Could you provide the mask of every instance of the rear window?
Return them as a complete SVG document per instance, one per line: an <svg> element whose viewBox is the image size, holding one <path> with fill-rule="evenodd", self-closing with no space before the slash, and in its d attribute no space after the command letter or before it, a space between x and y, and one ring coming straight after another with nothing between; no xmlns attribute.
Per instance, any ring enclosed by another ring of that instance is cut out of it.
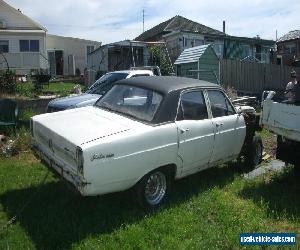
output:
<svg viewBox="0 0 300 250"><path fill-rule="evenodd" d="M107 94L97 101L96 106L101 108L128 116L144 121L148 122L152 121L163 98L161 94L152 90L142 88L134 86L122 85L115 85Z"/></svg>

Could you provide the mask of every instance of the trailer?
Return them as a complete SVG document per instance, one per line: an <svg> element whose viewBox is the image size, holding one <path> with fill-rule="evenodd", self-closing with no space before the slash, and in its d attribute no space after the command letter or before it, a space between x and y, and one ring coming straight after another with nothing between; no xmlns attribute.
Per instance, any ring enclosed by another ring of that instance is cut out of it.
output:
<svg viewBox="0 0 300 250"><path fill-rule="evenodd" d="M279 102L272 100L273 95L274 96L275 92L269 92L267 97L262 103L262 110L260 118L260 125L274 133L277 134L277 143L276 158L288 163L299 165L300 161L300 106L291 103ZM266 93L262 94L266 96Z"/></svg>

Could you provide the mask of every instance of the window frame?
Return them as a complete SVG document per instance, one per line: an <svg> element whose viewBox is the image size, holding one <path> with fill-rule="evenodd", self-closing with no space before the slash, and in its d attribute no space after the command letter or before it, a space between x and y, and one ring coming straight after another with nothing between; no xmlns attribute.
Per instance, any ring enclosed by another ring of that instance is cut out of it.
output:
<svg viewBox="0 0 300 250"><path fill-rule="evenodd" d="M19 51L22 52L40 52L40 40L38 39L20 39L19 42ZM23 48L22 50L21 42L23 42L26 41L28 42L28 50L27 48L25 49ZM38 47L37 50L33 50L31 43L34 43L32 42L37 42Z"/></svg>
<svg viewBox="0 0 300 250"><path fill-rule="evenodd" d="M178 102L176 115L175 120L176 121L184 121L182 120L191 121L200 121L210 119L210 112L207 101L206 95L205 93L206 89L202 88L192 88L190 89L181 91ZM203 100L206 107L207 117L208 118L202 119L184 119L184 111L182 105L182 96L185 94L190 93L192 92L201 92L202 94ZM181 117L178 116L180 115Z"/></svg>
<svg viewBox="0 0 300 250"><path fill-rule="evenodd" d="M226 116L236 115L237 113L235 108L234 107L234 106L227 95L222 89L213 88L209 88L205 90L205 96L206 94L207 101L209 108L210 117L211 119L215 118L228 117ZM208 92L210 91L217 91L221 93L225 98L225 103L228 111L228 104L232 109L233 113L229 115L221 116L213 116L212 109L212 104L209 98Z"/></svg>
<svg viewBox="0 0 300 250"><path fill-rule="evenodd" d="M3 43L7 42L7 45L0 45L1 46L7 46L7 51L3 51L5 50L2 51L0 48L0 52L3 53L9 53L9 40L2 40L1 38L0 42L5 42Z"/></svg>
<svg viewBox="0 0 300 250"><path fill-rule="evenodd" d="M86 45L86 54L87 56L94 51L95 51L95 45ZM93 48L91 51L90 48Z"/></svg>

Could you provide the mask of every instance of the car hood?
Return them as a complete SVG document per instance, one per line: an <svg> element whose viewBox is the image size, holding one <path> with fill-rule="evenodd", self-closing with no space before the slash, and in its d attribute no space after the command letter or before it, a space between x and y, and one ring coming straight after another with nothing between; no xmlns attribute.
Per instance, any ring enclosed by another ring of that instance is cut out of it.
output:
<svg viewBox="0 0 300 250"><path fill-rule="evenodd" d="M62 109L66 109L72 107L79 107L93 105L101 96L102 95L93 94L89 94L85 93L78 95L65 97L52 100L48 105L50 107L54 107Z"/></svg>
<svg viewBox="0 0 300 250"><path fill-rule="evenodd" d="M87 143L131 130L135 126L140 123L114 113L109 112L95 107L84 107L82 108L74 109L53 113L38 115L33 117L34 129L38 134L46 134L50 137L52 132L54 137L57 136L62 137L74 144L79 146Z"/></svg>

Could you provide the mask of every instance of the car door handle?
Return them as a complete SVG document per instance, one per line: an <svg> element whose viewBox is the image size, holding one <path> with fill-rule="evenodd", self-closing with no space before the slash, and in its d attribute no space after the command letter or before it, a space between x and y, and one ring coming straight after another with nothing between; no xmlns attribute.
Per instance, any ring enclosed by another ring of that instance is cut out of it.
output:
<svg viewBox="0 0 300 250"><path fill-rule="evenodd" d="M180 130L181 134L182 134L189 131L189 128L183 129L184 128L180 128Z"/></svg>
<svg viewBox="0 0 300 250"><path fill-rule="evenodd" d="M215 124L217 125L216 126L218 127L223 125L224 123L219 122Z"/></svg>

